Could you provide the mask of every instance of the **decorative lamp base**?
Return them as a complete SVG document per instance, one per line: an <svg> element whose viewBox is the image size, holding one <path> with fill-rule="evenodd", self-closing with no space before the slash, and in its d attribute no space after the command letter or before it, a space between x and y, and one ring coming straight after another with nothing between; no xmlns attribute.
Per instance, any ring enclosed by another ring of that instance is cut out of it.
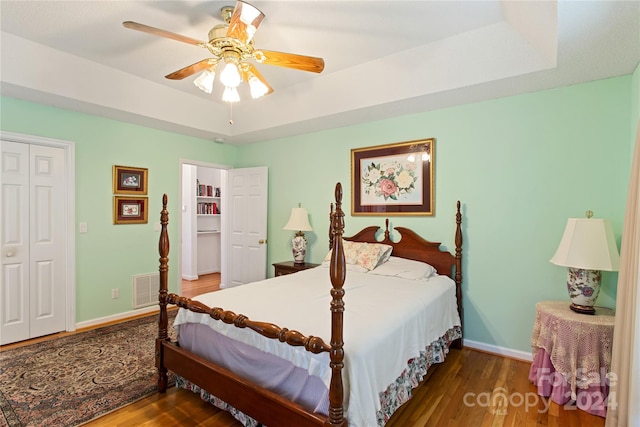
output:
<svg viewBox="0 0 640 427"><path fill-rule="evenodd" d="M303 232L299 231L292 240L292 251L294 259L294 264L299 265L304 265L305 261L307 242Z"/></svg>
<svg viewBox="0 0 640 427"><path fill-rule="evenodd" d="M572 303L570 307L571 310L577 313L584 314L594 315L596 311L594 307L592 305L591 307L587 306L583 306Z"/></svg>
<svg viewBox="0 0 640 427"><path fill-rule="evenodd" d="M567 275L567 288L571 302L570 308L575 312L583 314L595 314L595 310L594 306L600 291L601 277L601 272L598 270L588 270L569 267Z"/></svg>

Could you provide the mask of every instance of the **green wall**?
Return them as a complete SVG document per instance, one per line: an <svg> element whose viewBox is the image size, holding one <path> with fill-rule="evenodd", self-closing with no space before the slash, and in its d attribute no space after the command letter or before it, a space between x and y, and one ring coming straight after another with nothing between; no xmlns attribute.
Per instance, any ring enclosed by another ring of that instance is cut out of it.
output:
<svg viewBox="0 0 640 427"><path fill-rule="evenodd" d="M638 92L638 71L632 76L621 77L315 133L235 147L2 97L1 130L67 140L76 142L76 223L88 222L89 234L77 234L77 322L86 321L131 310L131 296L126 294L132 275L157 271L157 232L153 231L162 193L169 193L172 224L177 220L179 159L190 159L239 167L265 165L269 167L269 263L290 259L290 232L282 230L291 208L300 203L309 210L314 231L306 233L310 244L308 261L320 262L326 254L329 208L336 182L343 183L347 235L371 224L384 225L384 217L350 217L350 149L424 138L435 137L435 215L431 217L390 217L391 224L410 227L453 250L455 201L462 201L464 250L463 279L466 338L475 342L528 352L536 302L545 299L566 299L565 269L549 263L569 217L582 217L589 208L599 217L610 218L620 243L630 165L631 123L640 103L629 94ZM145 225L112 226L111 165L149 167L150 221ZM615 306L617 273L605 273L599 305ZM170 236L173 243L170 271L170 289L177 289L177 230L173 228ZM120 286L121 298L113 301L109 290Z"/></svg>
<svg viewBox="0 0 640 427"><path fill-rule="evenodd" d="M169 198L170 225L169 230L173 251L170 255L169 284L172 291L177 291L178 265L178 251L177 215L179 211L179 159L199 160L219 164L235 164L237 152L235 147L217 144L208 141L41 105L4 97L1 100L1 129L7 131L75 142L76 207L76 321L81 322L130 311L132 307L132 275L158 272L158 232L154 230L154 223L159 221L163 193L167 193ZM148 168L149 220L147 224L113 225L112 165L121 165ZM79 222L87 222L88 233L78 234ZM119 288L120 299L111 299L112 288Z"/></svg>
<svg viewBox="0 0 640 427"><path fill-rule="evenodd" d="M307 260L320 263L327 252L328 213L335 182L343 184L346 235L353 233L367 225L384 225L384 217L351 217L350 149L431 137L435 137L435 217L390 217L392 225L408 226L453 250L455 201L460 199L463 209L463 280L466 338L473 341L528 352L536 302L548 299L568 300L565 283L566 269L549 263L569 217L582 217L589 208L599 217L611 219L620 244L629 168L631 76L617 78L479 103L240 147L240 166L267 164L269 168L269 262L290 260L290 232L282 230L291 209L299 203L308 208L314 231L306 233L311 244ZM603 276L603 288L598 303L605 306L615 306L617 273L605 272Z"/></svg>

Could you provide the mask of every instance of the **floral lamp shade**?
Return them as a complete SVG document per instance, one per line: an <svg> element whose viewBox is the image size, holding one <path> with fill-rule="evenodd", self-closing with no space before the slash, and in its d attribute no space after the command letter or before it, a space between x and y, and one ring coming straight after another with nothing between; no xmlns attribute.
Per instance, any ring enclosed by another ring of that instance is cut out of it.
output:
<svg viewBox="0 0 640 427"><path fill-rule="evenodd" d="M307 243L306 237L304 235L304 231L311 231L313 230L309 222L307 209L300 207L296 208L292 208L289 220L283 229L297 231L292 240L292 251L295 264L304 264L305 260Z"/></svg>
<svg viewBox="0 0 640 427"><path fill-rule="evenodd" d="M611 223L605 219L594 219L589 216L593 214L589 210L586 218L569 218L559 246L550 262L557 265L567 267L567 288L571 302L571 309L576 312L586 314L595 314L595 303L600 292L601 276L601 270L610 271L617 271L619 267L619 254L615 240Z"/></svg>

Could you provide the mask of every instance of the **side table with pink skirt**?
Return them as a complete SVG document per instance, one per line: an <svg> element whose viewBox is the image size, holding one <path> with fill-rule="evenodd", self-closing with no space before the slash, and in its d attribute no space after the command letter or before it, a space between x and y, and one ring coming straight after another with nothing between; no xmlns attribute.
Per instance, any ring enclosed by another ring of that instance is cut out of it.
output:
<svg viewBox="0 0 640 427"><path fill-rule="evenodd" d="M536 304L536 318L531 339L533 360L528 379L537 387L539 396L550 397L552 401L560 405L575 404L578 408L605 418L609 395L609 385L616 380L615 375L610 374L614 321L614 313L612 309L597 307L595 315L580 314L570 310L568 301L544 301Z"/></svg>

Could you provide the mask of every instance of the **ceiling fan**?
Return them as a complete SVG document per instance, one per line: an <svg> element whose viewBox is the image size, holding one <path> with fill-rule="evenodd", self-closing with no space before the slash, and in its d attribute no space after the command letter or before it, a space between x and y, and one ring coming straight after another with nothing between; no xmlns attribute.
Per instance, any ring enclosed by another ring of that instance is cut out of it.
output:
<svg viewBox="0 0 640 427"><path fill-rule="evenodd" d="M240 100L237 88L243 80L248 83L251 95L254 99L274 91L251 61L255 60L258 63L277 66L318 73L324 70L324 60L320 58L254 48L253 36L265 16L261 11L248 3L237 0L235 7L225 6L220 10L225 23L214 26L208 33L208 41L203 41L131 21L122 22L124 27L194 45L208 49L213 57L207 58L166 75L167 79L180 80L202 71L201 75L193 83L207 93L212 93L218 63L222 68L219 79L225 88L222 97L223 101L236 102Z"/></svg>

